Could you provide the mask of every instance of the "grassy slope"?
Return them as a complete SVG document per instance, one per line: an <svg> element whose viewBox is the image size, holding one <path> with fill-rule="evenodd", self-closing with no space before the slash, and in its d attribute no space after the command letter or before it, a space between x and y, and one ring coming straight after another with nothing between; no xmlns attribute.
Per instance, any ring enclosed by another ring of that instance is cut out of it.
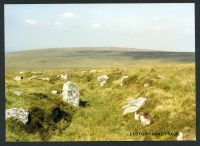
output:
<svg viewBox="0 0 200 146"><path fill-rule="evenodd" d="M77 48L73 49L67 48L69 49L42 49L25 51L15 52L6 53L5 57L6 57L6 71L13 70L40 70L55 69L78 68L99 68L122 67L132 67L136 65L161 64L185 63L190 63L194 62L194 53L174 52L156 52L154 51L146 52L143 49L141 53L136 49L131 50L130 48Z"/></svg>
<svg viewBox="0 0 200 146"><path fill-rule="evenodd" d="M195 86L194 63L189 63L185 64L157 65L138 66L115 69L100 68L96 74L82 73L83 69L71 69L61 72L65 72L71 75L69 80L77 83L80 89L81 99L87 101L89 105L78 109L73 114L71 126L64 130L56 129L48 141L60 141L83 140L174 140L177 138L173 136L130 136L129 132L138 132L147 131L154 132L159 131L172 132L185 131L186 135L185 139L190 140L195 140L196 123L195 110ZM54 77L62 71L53 70L44 72L39 76L49 77L53 80L52 82L38 81L39 80L28 81L27 78L31 76L31 73L24 74L25 79L20 82L12 81L14 76L19 75L17 71L6 71L6 108L15 107L23 107L28 109L35 105L45 109L48 109L51 105L50 100L58 100L62 98L58 95L51 95L51 90L55 89L56 90L61 89L64 82L56 79ZM140 110L140 114L144 114L152 120L152 124L148 126L142 126L139 122L134 120L133 113L123 117L121 107L128 102L129 99L140 97L138 96L143 96L147 98L149 102ZM6 141L40 141L38 134L28 134L21 131L16 134L16 131L11 131L7 126L6 133ZM107 74L110 78L108 82L104 87L100 87L96 79L97 75ZM128 75L131 76L124 87L119 87L119 79L124 75ZM31 93L43 93L49 97L45 99L40 99L35 96L31 96ZM12 92L19 89L25 93L20 97L16 97ZM152 86L148 88L144 88L143 85L146 82L152 83ZM156 79L156 75L162 75L163 79Z"/></svg>

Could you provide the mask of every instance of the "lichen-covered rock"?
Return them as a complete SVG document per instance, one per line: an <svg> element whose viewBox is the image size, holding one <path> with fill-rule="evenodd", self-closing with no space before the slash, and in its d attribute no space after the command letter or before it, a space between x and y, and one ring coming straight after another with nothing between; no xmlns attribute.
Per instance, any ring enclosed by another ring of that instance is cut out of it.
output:
<svg viewBox="0 0 200 146"><path fill-rule="evenodd" d="M80 95L78 87L76 84L70 81L69 81L65 83L64 82L62 96L63 101L68 103L77 107L79 107L80 97L79 97Z"/></svg>
<svg viewBox="0 0 200 146"><path fill-rule="evenodd" d="M14 76L14 80L19 81L20 81L24 78L21 76L16 76L15 78Z"/></svg>
<svg viewBox="0 0 200 146"><path fill-rule="evenodd" d="M128 76L123 76L121 79L121 86L123 86L123 83L125 79L128 79Z"/></svg>
<svg viewBox="0 0 200 146"><path fill-rule="evenodd" d="M24 124L26 124L28 121L29 112L22 108L10 108L12 109L7 109L6 112L6 119L9 118L11 118L16 119L20 121Z"/></svg>
<svg viewBox="0 0 200 146"><path fill-rule="evenodd" d="M107 75L103 75L98 77L97 76L97 81L101 82L100 83L100 86L104 86L109 78Z"/></svg>
<svg viewBox="0 0 200 146"><path fill-rule="evenodd" d="M124 108L123 115L125 115L129 113L133 113L138 111L145 103L147 99L143 97L139 97L139 98L131 100L130 102L122 107L123 110Z"/></svg>

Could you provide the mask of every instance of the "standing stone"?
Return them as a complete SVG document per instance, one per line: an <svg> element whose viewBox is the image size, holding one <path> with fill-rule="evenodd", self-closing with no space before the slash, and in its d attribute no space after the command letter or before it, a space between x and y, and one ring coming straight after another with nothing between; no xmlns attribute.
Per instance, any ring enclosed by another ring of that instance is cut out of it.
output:
<svg viewBox="0 0 200 146"><path fill-rule="evenodd" d="M28 118L29 112L22 108L10 108L12 109L7 109L6 112L6 119L9 118L11 118L16 119L20 121L24 124L26 124L28 122Z"/></svg>
<svg viewBox="0 0 200 146"><path fill-rule="evenodd" d="M80 97L78 86L74 83L70 81L69 81L65 83L64 82L62 96L63 101L68 103L77 107L79 107L80 98L79 95Z"/></svg>
<svg viewBox="0 0 200 146"><path fill-rule="evenodd" d="M104 86L109 78L107 75L104 75L97 77L97 79L100 83L100 86Z"/></svg>
<svg viewBox="0 0 200 146"><path fill-rule="evenodd" d="M16 76L15 78L14 76L14 80L19 81L20 81L24 78L21 76Z"/></svg>

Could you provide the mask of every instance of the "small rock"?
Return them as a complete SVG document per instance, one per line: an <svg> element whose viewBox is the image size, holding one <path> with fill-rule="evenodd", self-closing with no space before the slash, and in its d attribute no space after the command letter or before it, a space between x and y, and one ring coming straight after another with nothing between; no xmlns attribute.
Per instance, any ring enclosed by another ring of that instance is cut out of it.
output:
<svg viewBox="0 0 200 146"><path fill-rule="evenodd" d="M123 76L121 79L121 86L123 86L123 81L126 79L128 79L128 76Z"/></svg>
<svg viewBox="0 0 200 146"><path fill-rule="evenodd" d="M159 79L162 79L164 77L160 75L157 75L158 80Z"/></svg>
<svg viewBox="0 0 200 146"><path fill-rule="evenodd" d="M183 141L183 132L179 132L179 133L176 139L178 140L176 141Z"/></svg>
<svg viewBox="0 0 200 146"><path fill-rule="evenodd" d="M15 79L13 80L19 81L23 79L23 77L21 76L17 76L13 78Z"/></svg>
<svg viewBox="0 0 200 146"><path fill-rule="evenodd" d="M145 83L144 86L146 88L150 86L148 83Z"/></svg>
<svg viewBox="0 0 200 146"><path fill-rule="evenodd" d="M78 87L76 84L70 81L69 81L65 83L64 82L62 96L63 101L73 105L77 107L79 107L80 97L79 97L80 95Z"/></svg>
<svg viewBox="0 0 200 146"><path fill-rule="evenodd" d="M138 112L135 112L135 117L134 115L135 119L136 120L140 120L140 115L136 113Z"/></svg>
<svg viewBox="0 0 200 146"><path fill-rule="evenodd" d="M58 94L58 91L54 90L52 90L51 93L55 95Z"/></svg>
<svg viewBox="0 0 200 146"><path fill-rule="evenodd" d="M100 83L100 86L104 86L109 78L107 75L104 75L97 77L97 79Z"/></svg>
<svg viewBox="0 0 200 146"><path fill-rule="evenodd" d="M38 80L49 81L51 80L48 78L38 78Z"/></svg>
<svg viewBox="0 0 200 146"><path fill-rule="evenodd" d="M29 78L28 79L28 80L32 80L38 78L38 76L33 76Z"/></svg>
<svg viewBox="0 0 200 146"><path fill-rule="evenodd" d="M61 74L60 77L61 80L67 80L68 76L67 74Z"/></svg>
<svg viewBox="0 0 200 146"><path fill-rule="evenodd" d="M24 124L26 124L28 122L28 118L29 112L22 108L10 108L12 109L7 109L6 112L6 119L9 118L11 118L16 119L20 121Z"/></svg>
<svg viewBox="0 0 200 146"><path fill-rule="evenodd" d="M14 94L18 96L19 96L23 93L20 91L15 91Z"/></svg>
<svg viewBox="0 0 200 146"><path fill-rule="evenodd" d="M145 126L150 124L150 120L145 118L143 115L141 117L140 115L140 120L143 125L145 125Z"/></svg>
<svg viewBox="0 0 200 146"><path fill-rule="evenodd" d="M22 71L18 73L23 74L26 72Z"/></svg>
<svg viewBox="0 0 200 146"><path fill-rule="evenodd" d="M129 113L133 113L138 111L145 103L147 99L143 97L139 97L139 98L131 100L128 104L123 106L122 109L124 109L123 114L124 115L128 114Z"/></svg>
<svg viewBox="0 0 200 146"><path fill-rule="evenodd" d="M98 71L94 70L90 70L89 73L96 73Z"/></svg>

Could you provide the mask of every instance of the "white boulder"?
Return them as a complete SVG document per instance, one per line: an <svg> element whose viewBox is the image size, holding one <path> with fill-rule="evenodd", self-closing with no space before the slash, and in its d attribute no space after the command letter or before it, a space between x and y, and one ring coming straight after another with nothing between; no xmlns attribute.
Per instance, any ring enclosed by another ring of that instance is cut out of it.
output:
<svg viewBox="0 0 200 146"><path fill-rule="evenodd" d="M121 79L121 86L123 86L123 83L125 79L128 79L128 76L123 76Z"/></svg>
<svg viewBox="0 0 200 146"><path fill-rule="evenodd" d="M122 107L123 110L124 108L123 115L125 115L129 113L133 113L138 111L145 103L147 99L143 97L139 97L139 98L131 100L130 102Z"/></svg>
<svg viewBox="0 0 200 146"><path fill-rule="evenodd" d="M16 76L15 78L14 76L14 80L19 81L20 81L24 78L21 76Z"/></svg>
<svg viewBox="0 0 200 146"><path fill-rule="evenodd" d="M29 112L22 108L10 108L12 109L7 109L6 112L6 119L9 118L11 118L16 119L20 121L24 124L26 124L28 122L28 118Z"/></svg>
<svg viewBox="0 0 200 146"><path fill-rule="evenodd" d="M77 107L79 107L80 97L79 97L80 95L78 87L76 84L70 81L69 81L65 83L64 82L62 96L63 101L68 103Z"/></svg>
<svg viewBox="0 0 200 146"><path fill-rule="evenodd" d="M97 76L97 81L101 82L100 83L100 86L104 86L109 78L107 75L103 75L98 77Z"/></svg>

